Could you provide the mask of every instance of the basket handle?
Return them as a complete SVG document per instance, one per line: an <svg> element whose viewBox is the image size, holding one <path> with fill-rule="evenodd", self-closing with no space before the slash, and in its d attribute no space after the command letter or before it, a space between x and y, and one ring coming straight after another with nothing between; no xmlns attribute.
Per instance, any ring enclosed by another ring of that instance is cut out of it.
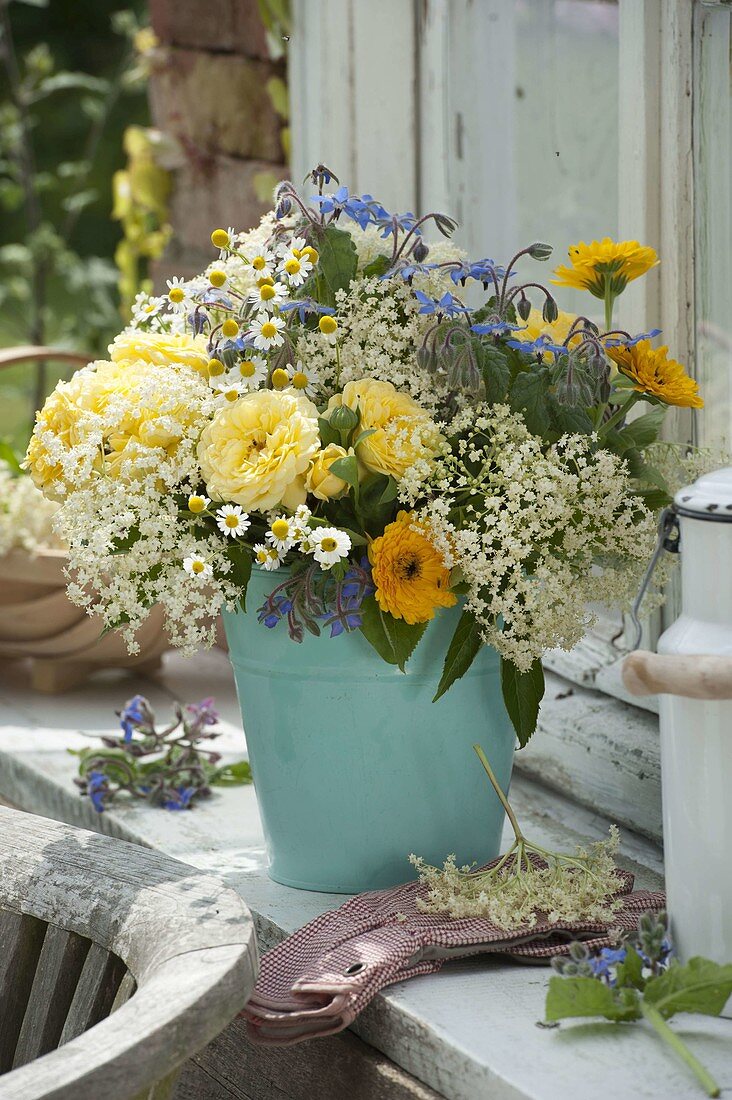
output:
<svg viewBox="0 0 732 1100"><path fill-rule="evenodd" d="M623 683L631 694L639 696L664 693L696 699L719 700L732 699L732 656L694 655L660 655L645 651L639 650L630 654L623 663L622 674Z"/></svg>

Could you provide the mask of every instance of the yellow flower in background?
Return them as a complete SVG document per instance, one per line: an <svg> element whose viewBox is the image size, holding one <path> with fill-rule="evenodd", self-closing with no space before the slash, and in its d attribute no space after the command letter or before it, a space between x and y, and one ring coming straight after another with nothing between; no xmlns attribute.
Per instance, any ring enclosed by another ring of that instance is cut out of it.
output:
<svg viewBox="0 0 732 1100"><path fill-rule="evenodd" d="M385 528L383 535L371 542L368 552L374 583L376 587L375 597L380 609L410 624L425 622L433 618L436 608L454 606L457 598L449 587L450 574L441 555L430 540L425 529L415 524L411 513L400 511L396 520Z"/></svg>
<svg viewBox="0 0 732 1100"><path fill-rule="evenodd" d="M307 398L297 393L262 390L246 394L234 404L220 409L204 430L198 448L198 455L208 492L213 499L238 503L247 511L267 511L281 505L293 509L306 501L305 474L319 448L318 409Z"/></svg>
<svg viewBox="0 0 732 1100"><path fill-rule="evenodd" d="M391 383L368 378L347 383L342 393L334 395L329 401L328 413L337 407L345 406L355 411L359 408L361 416L359 431L373 431L357 448L358 459L366 469L373 473L390 475L399 480L418 459L434 457L440 442L439 431L427 412L409 395L399 392Z"/></svg>
<svg viewBox="0 0 732 1100"><path fill-rule="evenodd" d="M209 356L206 349L207 339L201 335L155 333L132 330L120 333L109 347L110 358L113 362L123 364L138 362L150 363L164 366L176 364L189 367L206 378L208 374Z"/></svg>
<svg viewBox="0 0 732 1100"><path fill-rule="evenodd" d="M332 442L315 455L307 473L305 482L307 491L318 499L324 501L339 499L348 491L348 483L329 470L332 464L339 459L347 457L354 453Z"/></svg>
<svg viewBox="0 0 732 1100"><path fill-rule="evenodd" d="M575 314L559 311L556 320L552 322L548 322L543 319L541 310L532 307L527 321L521 322L523 326L511 334L517 340L531 343L541 336L547 336L553 344L559 345L563 344L573 324L577 318ZM572 338L569 346L573 346L582 340L582 336L578 334ZM555 355L547 350L544 354L548 360L553 361Z"/></svg>
<svg viewBox="0 0 732 1100"><path fill-rule="evenodd" d="M592 241L589 245L582 241L569 247L568 252L571 266L562 265L556 268L552 282L557 285L589 290L594 296L604 300L609 293L614 298L624 290L628 282L635 280L659 263L655 250L636 241L615 242L608 236L601 241Z"/></svg>
<svg viewBox="0 0 732 1100"><path fill-rule="evenodd" d="M652 348L650 340L644 340L630 347L619 346L607 348L608 355L617 365L620 371L633 382L635 391L655 397L667 404L681 407L702 408L704 403L695 380L688 375L682 365L668 356L668 348L664 346L656 349Z"/></svg>

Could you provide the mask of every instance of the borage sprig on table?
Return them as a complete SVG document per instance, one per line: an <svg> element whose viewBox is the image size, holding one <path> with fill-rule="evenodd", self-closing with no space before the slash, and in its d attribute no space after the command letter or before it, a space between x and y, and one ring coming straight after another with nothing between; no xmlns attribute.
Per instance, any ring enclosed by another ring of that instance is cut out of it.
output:
<svg viewBox="0 0 732 1100"><path fill-rule="evenodd" d="M210 697L196 704L173 704L174 720L163 729L156 729L155 715L147 699L141 695L134 695L119 713L122 736L102 736L103 749L89 748L68 751L80 757L79 774L75 781L83 795L87 795L98 812L102 812L122 792L170 810L188 810L198 798L210 796L212 786L240 785L252 782L248 761L222 765L219 752L202 747L201 741L217 739L221 731L214 728L220 719Z"/></svg>
<svg viewBox="0 0 732 1100"><path fill-rule="evenodd" d="M623 937L617 948L605 948L593 955L582 943L572 943L568 957L551 960L557 975L550 979L546 1005L546 1019L552 1022L567 1018L600 1017L615 1023L645 1020L653 1027L659 1037L686 1063L710 1096L720 1095L720 1086L676 1033L668 1025L667 1020L678 1013L693 1012L719 1017L732 993L732 964L722 965L700 957L691 958L684 966L673 957L667 930L666 913L656 915L646 914L640 917L638 931Z"/></svg>

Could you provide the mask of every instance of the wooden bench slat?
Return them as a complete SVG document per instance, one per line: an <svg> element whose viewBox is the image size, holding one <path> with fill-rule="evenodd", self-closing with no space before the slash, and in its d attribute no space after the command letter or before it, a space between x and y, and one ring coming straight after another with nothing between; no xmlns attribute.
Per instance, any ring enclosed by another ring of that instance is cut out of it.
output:
<svg viewBox="0 0 732 1100"><path fill-rule="evenodd" d="M123 976L116 994L110 1011L110 1015L123 1005L136 991L137 985L133 976L130 971L126 971Z"/></svg>
<svg viewBox="0 0 732 1100"><path fill-rule="evenodd" d="M92 943L85 960L58 1043L59 1047L80 1035L109 1015L114 1000L125 971L124 963L98 944Z"/></svg>
<svg viewBox="0 0 732 1100"><path fill-rule="evenodd" d="M26 1064L57 1047L91 943L89 939L49 924L44 940L14 1057L13 1068Z"/></svg>
<svg viewBox="0 0 732 1100"><path fill-rule="evenodd" d="M31 916L0 910L0 1073L5 1073L11 1069L19 1035L34 979L46 929L46 923Z"/></svg>

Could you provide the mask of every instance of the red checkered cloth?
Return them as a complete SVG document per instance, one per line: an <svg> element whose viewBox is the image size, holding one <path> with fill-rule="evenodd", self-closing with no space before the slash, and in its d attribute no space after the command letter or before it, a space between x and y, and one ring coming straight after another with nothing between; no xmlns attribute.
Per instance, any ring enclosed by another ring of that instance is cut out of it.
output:
<svg viewBox="0 0 732 1100"><path fill-rule="evenodd" d="M257 984L243 1012L251 1039L259 1044L288 1045L311 1038L332 1034L346 1028L381 989L392 983L440 970L446 960L481 953L493 953L523 961L547 962L553 956L566 954L572 940L583 940L591 951L613 944L622 932L635 930L641 913L659 911L666 906L663 892L633 891L633 875L617 870L618 896L623 904L609 923L539 921L536 925L508 933L485 918L452 919L444 915L425 914L417 908L417 898L426 896L426 887L415 881L384 891L366 893L350 899L338 909L322 914L264 955Z"/></svg>

